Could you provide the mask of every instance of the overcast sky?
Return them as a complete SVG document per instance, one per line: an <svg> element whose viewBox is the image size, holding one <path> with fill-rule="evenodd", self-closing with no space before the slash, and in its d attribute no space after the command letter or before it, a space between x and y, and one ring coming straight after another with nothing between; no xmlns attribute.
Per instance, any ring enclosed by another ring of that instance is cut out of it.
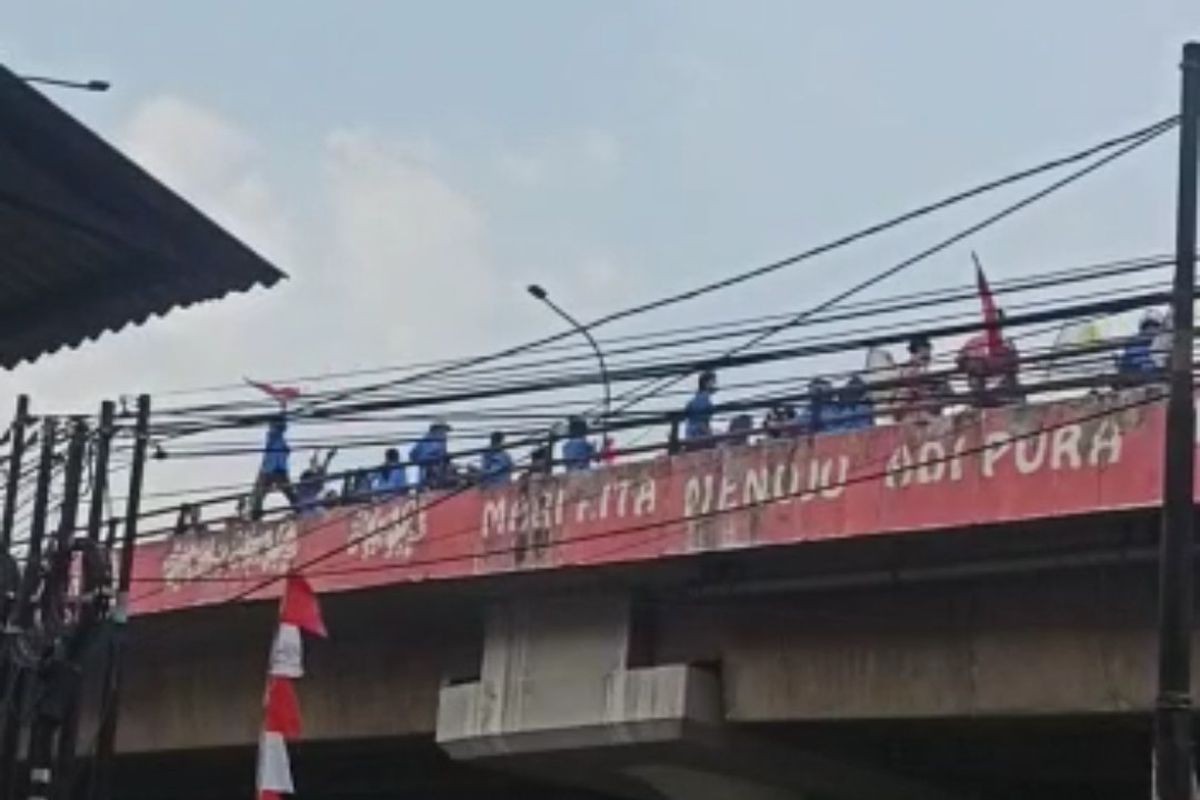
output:
<svg viewBox="0 0 1200 800"><path fill-rule="evenodd" d="M536 279L583 318L774 259L961 187L1137 127L1176 110L1179 45L1200 33L1200 4L1192 0L1015 0L1004 2L625 2L398 2L311 3L229 0L170 2L7 2L0 34L0 60L18 72L111 79L108 95L53 92L53 98L290 273L286 284L173 315L0 376L0 399L27 390L41 409L91 408L102 396L402 362L487 349L558 329L521 288ZM1165 141L974 241L994 280L1097 260L1171 250L1174 182L1173 144ZM1000 198L637 325L664 325L803 308L995 207ZM968 247L935 257L877 292L969 280Z"/></svg>

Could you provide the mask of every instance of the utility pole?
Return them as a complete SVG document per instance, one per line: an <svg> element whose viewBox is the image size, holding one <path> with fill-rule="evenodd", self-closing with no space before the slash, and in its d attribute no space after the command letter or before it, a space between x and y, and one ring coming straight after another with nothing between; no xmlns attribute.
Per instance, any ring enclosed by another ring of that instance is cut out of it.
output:
<svg viewBox="0 0 1200 800"><path fill-rule="evenodd" d="M111 401L104 401L101 406L92 475L92 482L85 548L102 553L100 540L107 489L111 439L113 435L115 407ZM108 574L96 575L85 568L83 575L84 604L80 611L79 629L67 646L69 666L78 666L82 672L84 666L81 662L87 655L85 645L91 638L100 616L107 608L111 586L106 579ZM65 709L57 743L57 757L55 769L61 787L57 794L60 798L70 798L75 776L75 759L80 719L80 686L74 684L64 699Z"/></svg>
<svg viewBox="0 0 1200 800"><path fill-rule="evenodd" d="M18 707L16 685L18 672L14 650L16 626L14 618L10 618L22 589L21 571L11 550L17 500L21 485L21 474L25 442L24 434L30 401L25 394L18 398L16 413L13 424L3 509L0 513L0 558L4 563L0 565L3 572L0 576L3 594L0 598L0 718L4 727L0 727L0 799L6 796L10 778L6 771L9 735L5 730L11 727L9 720L16 717Z"/></svg>
<svg viewBox="0 0 1200 800"><path fill-rule="evenodd" d="M70 551L77 519L87 427L83 420L76 420L72 425L64 474L64 490L59 524L50 558L51 567L46 570L40 598L42 628L51 638L39 654L38 687L28 751L28 800L46 800L54 796L54 788L57 777L54 768L54 746L56 734L60 731L64 711L62 699L63 686L72 682L67 674L71 667L61 660L63 617L66 611L65 599L70 577Z"/></svg>
<svg viewBox="0 0 1200 800"><path fill-rule="evenodd" d="M1200 126L1200 42L1189 42L1183 47L1175 274L1173 284L1173 334L1170 358L1159 571L1159 654L1158 687L1154 713L1154 796L1159 800L1193 800L1194 764L1192 735L1191 640L1193 631L1195 418L1193 388L1193 313L1197 227L1198 130Z"/></svg>
<svg viewBox="0 0 1200 800"><path fill-rule="evenodd" d="M126 505L116 601L110 614L113 624L111 650L101 691L100 712L100 727L94 761L96 796L103 800L107 800L111 795L111 777L119 719L119 707L122 684L122 658L124 653L130 591L140 509L140 500L149 435L150 398L147 394L138 397L134 447Z"/></svg>
<svg viewBox="0 0 1200 800"><path fill-rule="evenodd" d="M101 406L99 426L97 432L97 441L93 469L93 479L92 492L90 500L87 535L90 540L100 542L103 527L105 503L108 491L108 477L111 443L114 433L115 404L107 399Z"/></svg>
<svg viewBox="0 0 1200 800"><path fill-rule="evenodd" d="M8 712L4 718L4 726L0 743L0 800L15 800L18 790L17 763L21 726L30 675L28 669L12 660L20 640L27 632L33 620L33 596L41 580L42 554L55 449L56 425L54 418L48 418L42 423L41 444L25 569L10 623L4 632L4 645L13 669L5 688L8 693Z"/></svg>
<svg viewBox="0 0 1200 800"><path fill-rule="evenodd" d="M8 555L11 545L17 497L19 492L22 462L25 446L25 438L24 433L29 411L29 399L27 395L18 396L16 413L14 418L2 516L0 520L0 553Z"/></svg>

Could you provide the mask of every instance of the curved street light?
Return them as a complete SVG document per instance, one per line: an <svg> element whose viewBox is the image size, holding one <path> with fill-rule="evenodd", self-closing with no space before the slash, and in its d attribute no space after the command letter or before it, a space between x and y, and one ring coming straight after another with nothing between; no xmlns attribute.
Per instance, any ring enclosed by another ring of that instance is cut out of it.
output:
<svg viewBox="0 0 1200 800"><path fill-rule="evenodd" d="M603 385L604 395L603 407L605 420L611 415L611 388L605 358L601 349L587 327L581 324L551 299L544 288L536 284L532 284L527 287L528 294L543 303L573 328L585 337L596 355Z"/></svg>

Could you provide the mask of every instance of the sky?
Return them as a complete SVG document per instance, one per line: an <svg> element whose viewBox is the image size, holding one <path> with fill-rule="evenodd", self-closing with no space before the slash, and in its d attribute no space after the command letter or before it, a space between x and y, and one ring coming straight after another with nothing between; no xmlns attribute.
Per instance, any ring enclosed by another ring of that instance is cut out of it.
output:
<svg viewBox="0 0 1200 800"><path fill-rule="evenodd" d="M117 394L170 391L239 381L388 365L490 350L558 330L562 324L523 292L534 281L582 319L759 265L975 183L1139 127L1176 111L1180 45L1200 35L1200 5L1193 0L1017 0L990 4L926 0L844 3L669 0L294 3L280 0L181 2L8 0L0 33L0 61L19 73L108 79L114 88L102 95L46 90L59 103L288 273L287 283L180 312L0 375L0 405L20 391L32 394L36 410L86 410ZM1109 259L1171 250L1175 167L1171 141L1166 139L1052 200L879 286L874 296L970 280L969 249L979 250L994 281ZM803 309L994 209L1009 193L736 289L598 335Z"/></svg>

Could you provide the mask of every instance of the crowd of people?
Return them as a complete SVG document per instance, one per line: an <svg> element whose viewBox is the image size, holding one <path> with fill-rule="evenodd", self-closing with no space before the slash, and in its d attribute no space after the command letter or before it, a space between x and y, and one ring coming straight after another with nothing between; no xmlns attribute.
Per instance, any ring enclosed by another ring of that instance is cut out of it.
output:
<svg viewBox="0 0 1200 800"><path fill-rule="evenodd" d="M800 400L772 402L759 422L749 411L756 403L717 404L718 380L714 370L700 373L694 394L673 421L667 451L673 453L772 440L858 430L874 426L879 420L923 422L943 414L951 407L993 407L1024 402L1019 353L1013 340L1003 335L1003 313L961 347L948 370L934 368L934 344L927 335L913 335L907 343L907 359L897 365L885 356L865 375L852 373L837 384L824 376L813 380ZM239 513L249 519L261 519L266 496L278 491L296 513L305 514L330 506L430 489L450 489L474 485L493 487L510 483L518 471L502 431L491 433L488 443L469 464L453 456L449 448L450 424L438 418L409 449L406 461L397 447L386 448L379 466L342 472L340 489L330 486L329 470L338 449L315 452L295 482L291 478L287 415L283 411L269 423L257 478ZM612 437L603 436L598 447L586 418L575 416L533 448L523 474L551 474L556 463L566 472L584 471L616 459ZM1115 386L1155 380L1163 370L1164 335L1169 329L1169 320L1149 311L1115 356ZM201 528L198 508L189 504L180 508L180 526L189 529ZM723 430L716 430L718 411L731 412Z"/></svg>
<svg viewBox="0 0 1200 800"><path fill-rule="evenodd" d="M716 373L707 370L699 378L696 392L682 411L683 434L679 450L696 450L723 444L748 444L757 431L765 440L852 430L873 426L875 417L874 406L866 383L860 375L851 375L840 388L825 378L816 378L809 385L806 400L799 405L782 401L771 404L759 427L750 413L739 412L731 417L724 433L716 432L713 421L717 406L714 399L718 389Z"/></svg>

